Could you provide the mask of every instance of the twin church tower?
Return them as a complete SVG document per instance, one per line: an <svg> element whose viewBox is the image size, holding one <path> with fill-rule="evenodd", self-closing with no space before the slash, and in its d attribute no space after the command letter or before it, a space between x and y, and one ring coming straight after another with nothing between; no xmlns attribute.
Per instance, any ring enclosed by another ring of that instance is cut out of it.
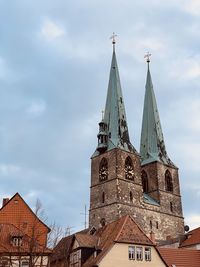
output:
<svg viewBox="0 0 200 267"><path fill-rule="evenodd" d="M131 215L146 234L154 233L156 240L165 240L169 238L176 237L184 233L184 221L182 213L182 208L179 183L178 169L168 156L166 150L157 107L149 66L149 57L147 54L147 70L146 89L144 103L142 127L140 150L139 154L130 141L125 109L115 51L115 41L113 37L113 53L104 115L102 120L99 124L98 143L96 150L92 156L91 171L91 178L90 201L89 223L90 227L98 228L118 219L127 214Z"/></svg>

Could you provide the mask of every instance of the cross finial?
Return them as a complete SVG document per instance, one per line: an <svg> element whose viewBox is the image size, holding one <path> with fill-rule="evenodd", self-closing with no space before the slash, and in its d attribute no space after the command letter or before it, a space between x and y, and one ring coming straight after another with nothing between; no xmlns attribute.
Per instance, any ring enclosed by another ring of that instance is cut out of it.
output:
<svg viewBox="0 0 200 267"><path fill-rule="evenodd" d="M147 54L143 57L146 58L147 63L151 62L150 61L150 57L151 55L148 51Z"/></svg>
<svg viewBox="0 0 200 267"><path fill-rule="evenodd" d="M112 36L109 38L112 39L113 49L114 51L115 47L116 40L117 34L116 36L115 32L113 32Z"/></svg>
<svg viewBox="0 0 200 267"><path fill-rule="evenodd" d="M116 32L113 32L112 36L109 38L112 39L112 44L115 44L116 43L116 39L114 39L118 36L114 33Z"/></svg>

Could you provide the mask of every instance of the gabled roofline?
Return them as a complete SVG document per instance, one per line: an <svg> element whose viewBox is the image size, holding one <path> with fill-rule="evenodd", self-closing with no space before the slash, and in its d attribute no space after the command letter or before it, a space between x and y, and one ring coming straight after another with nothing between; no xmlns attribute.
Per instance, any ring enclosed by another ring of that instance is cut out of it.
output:
<svg viewBox="0 0 200 267"><path fill-rule="evenodd" d="M121 231L126 223L129 217L131 219L133 223L135 223L144 235L150 240L151 244L147 245L149 246L156 247L156 244L152 242L152 241L145 233L135 221L132 217L131 215L126 215L124 216L122 216L119 220L123 218L124 217L125 217L125 219L116 237L110 245L107 251L104 252L101 256L96 262L97 266L105 255L108 254L108 253L112 248L115 244L116 243L128 243L130 242L125 242L117 241L117 239L119 236L121 232ZM137 242L132 242L129 244L137 244ZM143 242L140 242L141 245L146 245L141 243Z"/></svg>
<svg viewBox="0 0 200 267"><path fill-rule="evenodd" d="M9 199L10 200L6 202L5 205L3 205L0 209L0 213L4 208L4 207L8 205L16 196L20 197L20 198L31 212L39 221L41 223L48 229L48 233L52 232L51 231L51 229L37 216L29 206L18 192L13 196L13 197Z"/></svg>

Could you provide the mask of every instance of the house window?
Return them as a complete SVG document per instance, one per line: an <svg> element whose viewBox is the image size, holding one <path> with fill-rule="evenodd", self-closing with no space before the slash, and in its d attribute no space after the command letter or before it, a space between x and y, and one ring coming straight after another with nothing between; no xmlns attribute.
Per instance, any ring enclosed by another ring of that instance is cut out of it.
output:
<svg viewBox="0 0 200 267"><path fill-rule="evenodd" d="M171 173L170 173L168 169L165 173L165 183L166 191L171 192L173 192L173 185Z"/></svg>
<svg viewBox="0 0 200 267"><path fill-rule="evenodd" d="M22 267L28 267L29 265L29 261L22 261Z"/></svg>
<svg viewBox="0 0 200 267"><path fill-rule="evenodd" d="M15 246L17 247L22 246L22 237L20 236L13 236L11 241L14 247Z"/></svg>
<svg viewBox="0 0 200 267"><path fill-rule="evenodd" d="M135 247L133 246L129 246L128 250L129 256L129 260L135 260Z"/></svg>
<svg viewBox="0 0 200 267"><path fill-rule="evenodd" d="M75 251L70 254L70 265L68 266L72 267L76 267L80 266L81 251L79 250Z"/></svg>
<svg viewBox="0 0 200 267"><path fill-rule="evenodd" d="M151 248L149 247L145 247L145 261L151 261Z"/></svg>
<svg viewBox="0 0 200 267"><path fill-rule="evenodd" d="M9 260L5 257L2 256L0 259L0 266L5 267L9 267L10 265L9 264Z"/></svg>
<svg viewBox="0 0 200 267"><path fill-rule="evenodd" d="M148 178L147 173L143 170L141 174L142 179L142 183L143 191L144 193L148 193Z"/></svg>
<svg viewBox="0 0 200 267"><path fill-rule="evenodd" d="M143 259L143 251L142 247L136 247L136 258L138 261L142 261Z"/></svg>

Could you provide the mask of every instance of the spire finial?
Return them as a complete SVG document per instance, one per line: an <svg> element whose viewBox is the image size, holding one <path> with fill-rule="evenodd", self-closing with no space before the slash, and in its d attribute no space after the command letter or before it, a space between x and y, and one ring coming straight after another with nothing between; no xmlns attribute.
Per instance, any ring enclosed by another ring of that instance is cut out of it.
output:
<svg viewBox="0 0 200 267"><path fill-rule="evenodd" d="M144 59L145 57L148 64L150 63L150 57L151 55L148 51L144 57Z"/></svg>
<svg viewBox="0 0 200 267"><path fill-rule="evenodd" d="M104 110L101 111L102 115L102 121L104 118Z"/></svg>
<svg viewBox="0 0 200 267"><path fill-rule="evenodd" d="M114 52L116 40L117 34L116 36L115 32L113 32L112 36L109 38L112 39L113 49Z"/></svg>

